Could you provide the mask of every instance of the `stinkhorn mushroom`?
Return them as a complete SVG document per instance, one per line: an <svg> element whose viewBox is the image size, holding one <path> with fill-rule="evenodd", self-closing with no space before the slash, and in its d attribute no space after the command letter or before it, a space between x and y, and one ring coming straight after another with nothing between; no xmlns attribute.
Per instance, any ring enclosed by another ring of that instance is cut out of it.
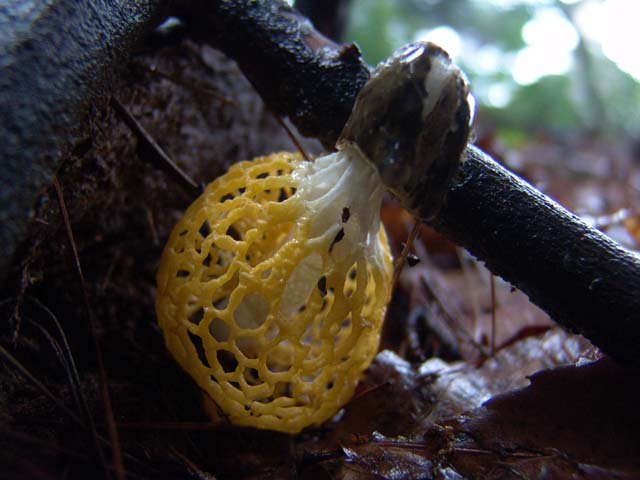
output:
<svg viewBox="0 0 640 480"><path fill-rule="evenodd" d="M215 403L208 402L210 412L217 417L218 409L234 423L293 433L331 417L351 398L359 378L375 355L391 288L392 264L384 229L380 225L379 211L385 185L401 198L407 207L428 219L442 207L442 190L456 170L468 136L472 109L466 79L444 51L431 43L415 43L399 50L387 61L378 66L360 95L338 143L340 151L307 163L294 154L281 153L234 165L229 172L209 185L176 226L163 253L158 278L157 314L169 351ZM432 201L416 209L417 196L431 191Z"/></svg>
<svg viewBox="0 0 640 480"><path fill-rule="evenodd" d="M331 418L352 396L359 379L377 351L381 328L391 289L392 263L385 232L380 222L379 211L384 188L378 173L356 148L346 145L341 151L308 162L291 153L280 153L234 164L226 174L212 182L187 211L171 233L158 271L157 316L169 351L206 394L208 409L213 416L225 416L234 424L293 433Z"/></svg>

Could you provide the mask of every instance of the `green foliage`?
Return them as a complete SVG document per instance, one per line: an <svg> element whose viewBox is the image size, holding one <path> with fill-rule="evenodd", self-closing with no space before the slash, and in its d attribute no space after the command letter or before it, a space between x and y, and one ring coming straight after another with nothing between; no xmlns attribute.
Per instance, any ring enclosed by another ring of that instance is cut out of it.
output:
<svg viewBox="0 0 640 480"><path fill-rule="evenodd" d="M360 47L367 62L374 65L390 55L396 47L410 41L409 13L404 2L398 2L394 0L381 0L377 1L363 0L355 0L353 4L350 19L350 24L346 37L355 41Z"/></svg>
<svg viewBox="0 0 640 480"><path fill-rule="evenodd" d="M574 68L565 75L550 75L542 77L530 85L521 85L515 81L510 68L516 55L526 46L522 33L524 25L533 18L537 8L555 8L570 17L570 8L553 0L498 2L475 0L353 0L346 40L353 40L360 46L367 62L375 64L387 57L396 48L415 39L418 32L448 26L457 32L463 44L463 53L457 61L468 75L484 117L489 119L500 129L520 128L581 129L586 128L596 131L621 131L633 135L640 135L640 83L622 71L596 48L584 40L573 53ZM487 68L475 53L488 46L498 52L501 62L498 69ZM499 85L511 95L505 104L492 103L489 93L494 85Z"/></svg>
<svg viewBox="0 0 640 480"><path fill-rule="evenodd" d="M561 128L565 129L582 128L586 126L582 115L577 111L575 103L568 94L571 89L572 80L565 76L545 76L533 84L517 88L510 103L505 108L497 108L486 105L482 108L486 110L487 117L491 118L493 123L501 127L516 127L526 130L531 130L549 128Z"/></svg>
<svg viewBox="0 0 640 480"><path fill-rule="evenodd" d="M640 136L640 84L633 77L617 68L615 64L605 57L600 56L594 58L593 79L597 90L597 94L604 104L602 112L592 111L594 124L600 122L609 128L617 131L621 131L634 137ZM589 106L593 103L593 98L583 98L578 101L579 106Z"/></svg>

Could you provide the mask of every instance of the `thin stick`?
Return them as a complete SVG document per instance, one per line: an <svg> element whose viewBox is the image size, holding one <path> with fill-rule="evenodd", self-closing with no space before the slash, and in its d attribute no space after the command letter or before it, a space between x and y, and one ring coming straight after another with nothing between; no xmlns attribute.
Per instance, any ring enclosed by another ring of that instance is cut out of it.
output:
<svg viewBox="0 0 640 480"><path fill-rule="evenodd" d="M185 187L189 190L195 193L200 193L200 188L196 182L174 162L136 119L121 103L117 98L111 96L111 104L116 112L131 130L139 141L148 146L155 155L155 159L160 165L165 166L172 175Z"/></svg>
<svg viewBox="0 0 640 480"><path fill-rule="evenodd" d="M495 276L492 274L490 274L490 282L491 302L492 306L491 311L491 323L490 346L490 354L492 357L495 353L496 327L496 295Z"/></svg>
<svg viewBox="0 0 640 480"><path fill-rule="evenodd" d="M299 140L293 132L280 116L274 113L273 114L278 122L282 127L285 131L303 157L308 161L311 161L311 157L306 151Z"/></svg>
<svg viewBox="0 0 640 480"><path fill-rule="evenodd" d="M17 297L16 302L13 313L13 317L15 320L15 327L13 335L12 340L14 347L16 346L18 341L21 323L20 307L21 307L28 284L29 273L28 272L29 265L28 264L24 266L22 272L20 290Z"/></svg>
<svg viewBox="0 0 640 480"><path fill-rule="evenodd" d="M459 332L465 340L477 350L482 355L486 357L488 353L483 345L477 342L469 332L456 320L440 297L436 293L431 285L425 275L421 275L420 279L422 287L424 288L435 301L438 307L443 314L443 318L447 323L455 332ZM460 335L456 335L458 339L460 339Z"/></svg>
<svg viewBox="0 0 640 480"><path fill-rule="evenodd" d="M414 218L414 224L412 229L409 235L399 258L394 262L394 273L392 281L392 289L394 289L404 266L406 262L407 257L413 244L419 233L421 226L421 222L416 218Z"/></svg>
<svg viewBox="0 0 640 480"><path fill-rule="evenodd" d="M477 336L479 312L480 312L478 295L476 291L472 286L473 278L469 278L474 272L477 277L478 269L478 264L474 258L473 265L473 272L470 271L470 267L465 260L463 250L462 248L456 246L455 251L463 272L465 284L470 295L472 304L471 315L472 322L471 333L474 338Z"/></svg>
<svg viewBox="0 0 640 480"><path fill-rule="evenodd" d="M57 406L62 411L78 424L82 426L83 424L81 419L71 410L62 403L49 389L28 370L0 344L0 355L20 373L25 378L31 382L35 386Z"/></svg>
<svg viewBox="0 0 640 480"><path fill-rule="evenodd" d="M205 473L205 471L199 467L191 460L177 450L173 447L170 447L171 452L183 461L183 462L187 467L189 469L200 478L209 478L215 480L215 477L209 474Z"/></svg>
<svg viewBox="0 0 640 480"><path fill-rule="evenodd" d="M68 449L62 446L52 442L51 443L35 437L31 437L21 432L19 432L2 429L0 432L0 437L4 436L13 440L19 441L37 446L42 449L50 450L53 452L64 454L75 460L87 464L91 464L92 459L76 451ZM127 456L136 461L141 466L153 471L156 473L156 478L159 472L150 468L148 464L141 462L134 457ZM129 477L143 478L143 477L129 473ZM111 471L115 470L110 466L106 466L107 470ZM144 478L149 478L148 476Z"/></svg>
<svg viewBox="0 0 640 480"><path fill-rule="evenodd" d="M230 428L236 428L220 424L216 424L209 422L179 422L121 422L117 424L120 429L131 430L177 430L200 431L209 431L226 430Z"/></svg>
<svg viewBox="0 0 640 480"><path fill-rule="evenodd" d="M88 462L88 458L74 450L68 449L63 446L58 444L55 442L49 442L41 438L30 436L22 432L18 432L5 429L1 429L0 432L0 436L8 438L12 440L31 444L36 446L42 450L50 450L53 452L65 454L79 461Z"/></svg>
<svg viewBox="0 0 640 480"><path fill-rule="evenodd" d="M188 90L194 93L200 93L211 97L219 101L224 104L235 104L233 99L225 96L208 87L197 85L181 78L176 75L163 72L154 67L150 67L143 64L138 64L139 67L148 73L163 78Z"/></svg>
<svg viewBox="0 0 640 480"><path fill-rule="evenodd" d="M356 394L349 400L348 404L350 404L361 398L390 385L391 383L388 381L386 381L380 384L374 385Z"/></svg>
<svg viewBox="0 0 640 480"><path fill-rule="evenodd" d="M124 467L122 461L122 453L120 447L119 439L111 404L106 373L104 366L104 362L96 331L97 329L90 304L85 281L77 249L67 211L61 186L56 175L52 179L56 192L57 198L65 226L68 242L73 255L74 264L80 281L84 304L89 322L90 330L93 341L98 367L101 390L101 396L106 418L108 432L112 447L112 452L115 472L118 480L124 480Z"/></svg>
<svg viewBox="0 0 640 480"><path fill-rule="evenodd" d="M39 331L42 336L46 338L60 363L65 370L75 403L79 410L82 410L82 404L79 395L79 391L73 377L73 374L67 360L67 356L58 342L50 332L46 328L36 321L32 320L34 327Z"/></svg>
<svg viewBox="0 0 640 480"><path fill-rule="evenodd" d="M88 406L87 400L82 388L80 378L72 352L66 335L60 323L57 318L51 310L36 298L32 297L26 298L34 303L48 315L58 332L62 343L62 350L65 354L66 358L66 363L71 374L72 381L71 384L72 390L77 392L80 401L80 405L86 419L95 438L98 438L98 436L93 417Z"/></svg>

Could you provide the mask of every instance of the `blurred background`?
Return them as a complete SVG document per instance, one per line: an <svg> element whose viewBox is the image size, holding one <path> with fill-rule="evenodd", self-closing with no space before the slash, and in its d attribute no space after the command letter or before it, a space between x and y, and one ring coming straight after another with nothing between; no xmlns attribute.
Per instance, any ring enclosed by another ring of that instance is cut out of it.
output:
<svg viewBox="0 0 640 480"><path fill-rule="evenodd" d="M640 4L632 0L350 0L327 2L335 4L343 23L333 32L318 26L331 36L340 35L343 42L356 41L369 64L376 64L401 45L418 40L432 41L444 47L469 76L482 118L481 124L497 128L503 140L517 143L523 130L539 129L588 130L593 133L612 133L637 138L640 133L640 113L637 108L640 98L640 64L636 49L640 42L640 30L637 26ZM319 18L310 11L310 1L300 0L295 5L317 22Z"/></svg>
<svg viewBox="0 0 640 480"><path fill-rule="evenodd" d="M517 174L627 247L637 250L640 244L640 87L640 61L637 53L640 37L637 21L640 16L640 2L627 0L297 0L294 5L326 35L342 42L357 42L367 63L375 65L404 44L418 40L432 41L444 47L468 76L477 102L473 141Z"/></svg>

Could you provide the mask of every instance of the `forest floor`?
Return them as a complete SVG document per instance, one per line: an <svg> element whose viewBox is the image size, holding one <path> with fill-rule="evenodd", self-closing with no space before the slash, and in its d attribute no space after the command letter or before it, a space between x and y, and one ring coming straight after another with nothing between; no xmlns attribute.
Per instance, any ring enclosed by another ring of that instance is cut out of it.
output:
<svg viewBox="0 0 640 480"><path fill-rule="evenodd" d="M330 422L294 436L210 423L203 412L199 390L167 353L154 314L155 276L162 247L171 228L192 197L172 177L156 167L114 110L102 103L91 118L90 137L79 139L57 176L77 245L77 258L67 243L68 236L54 185L45 193L0 302L2 361L0 383L0 478L111 478L124 472L128 478L543 478L640 478L640 372L614 364L582 337L559 328L523 294L494 276L472 257L424 225L412 249L419 262L404 268L388 311L379 353L361 381L355 396ZM138 56L123 76L118 99L196 182L208 182L235 161L295 147L234 65L215 50L188 42ZM535 132L515 146L505 146L481 121L477 143L495 155L506 166L631 250L640 250L640 147L626 140L579 132ZM381 213L396 256L413 226L413 219L389 197ZM315 141L305 141L306 148L317 154L321 149ZM104 385L110 393L110 408L104 409ZM74 258L80 259L84 278L78 276ZM96 337L102 357L96 356Z"/></svg>

